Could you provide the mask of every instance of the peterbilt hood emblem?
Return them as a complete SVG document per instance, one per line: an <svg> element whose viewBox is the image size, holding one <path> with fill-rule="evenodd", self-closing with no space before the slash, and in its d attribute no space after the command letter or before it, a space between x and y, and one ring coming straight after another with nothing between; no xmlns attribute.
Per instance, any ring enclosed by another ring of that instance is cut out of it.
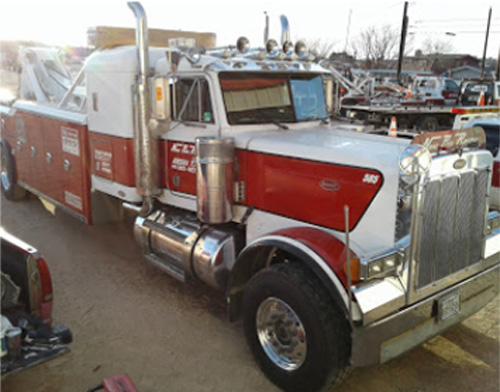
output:
<svg viewBox="0 0 500 392"><path fill-rule="evenodd" d="M458 170L463 169L466 165L467 163L465 159L458 159L458 160L454 162L453 167Z"/></svg>
<svg viewBox="0 0 500 392"><path fill-rule="evenodd" d="M330 192L337 191L341 188L340 187L339 183L333 180L329 179L322 179L320 183L320 187L325 190Z"/></svg>

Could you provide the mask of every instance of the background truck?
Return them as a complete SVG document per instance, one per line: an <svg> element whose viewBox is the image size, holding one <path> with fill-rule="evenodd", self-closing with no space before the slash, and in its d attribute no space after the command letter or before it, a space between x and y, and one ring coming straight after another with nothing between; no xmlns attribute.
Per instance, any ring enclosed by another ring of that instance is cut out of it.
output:
<svg viewBox="0 0 500 392"><path fill-rule="evenodd" d="M486 113L498 116L500 112L500 107L496 106L481 106L464 108L460 107L446 106L434 106L370 105L371 106L362 105L348 106L346 105L342 107L346 112L346 116L351 119L363 120L367 124L373 124L377 127L384 127L388 128L393 117L396 117L398 127L419 132L433 132L442 129L451 129L454 125L455 119L458 114L469 113Z"/></svg>
<svg viewBox="0 0 500 392"><path fill-rule="evenodd" d="M329 71L311 62L303 44L291 45L288 30L283 28L282 48L272 39L262 48L250 49L246 38L240 38L235 46L193 50L184 38L170 47L149 47L146 15L139 3L129 3L137 18L137 46L118 45L92 54L74 83L57 99L36 100L40 78L30 79L24 98L2 107L2 190L11 201L22 197L25 190L34 193L88 223L120 217L120 206L137 213L133 231L146 259L179 280L199 280L225 292L230 320L242 319L247 341L259 366L272 381L285 390L308 391L330 386L340 381L351 366L366 366L388 361L441 332L480 309L498 294L499 248L498 215L487 213L493 157L483 146L484 134L462 131L452 146L432 152L407 140L353 132L349 126L332 124L327 120L332 89L327 87ZM78 84L85 80L84 96L79 95Z"/></svg>
<svg viewBox="0 0 500 392"><path fill-rule="evenodd" d="M433 76L416 76L411 85L411 94L417 96L422 96L422 100L434 99L439 102L440 99L444 105L457 105L459 94L459 86L453 79Z"/></svg>

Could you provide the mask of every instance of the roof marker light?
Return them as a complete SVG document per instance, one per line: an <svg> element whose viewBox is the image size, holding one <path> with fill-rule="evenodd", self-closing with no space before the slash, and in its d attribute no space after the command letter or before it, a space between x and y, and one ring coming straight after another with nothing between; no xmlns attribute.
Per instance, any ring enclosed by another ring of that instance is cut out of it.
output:
<svg viewBox="0 0 500 392"><path fill-rule="evenodd" d="M249 51L250 43L248 39L245 37L243 36L238 38L236 46L238 51L241 53L246 53Z"/></svg>

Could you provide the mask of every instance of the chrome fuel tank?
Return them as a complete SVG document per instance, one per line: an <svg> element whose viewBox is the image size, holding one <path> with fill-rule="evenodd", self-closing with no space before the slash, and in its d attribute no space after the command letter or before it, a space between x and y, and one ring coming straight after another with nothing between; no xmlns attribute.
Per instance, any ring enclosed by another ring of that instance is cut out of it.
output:
<svg viewBox="0 0 500 392"><path fill-rule="evenodd" d="M243 235L236 228L227 226L215 228L204 224L198 220L194 214L186 211L172 209L172 210L159 210L146 217L137 217L135 222L134 229L135 238L142 248L144 256L156 266L177 278L184 281L187 276L193 276L220 290L225 290L227 281L228 272L234 262L236 255L236 244L242 242L238 237Z"/></svg>

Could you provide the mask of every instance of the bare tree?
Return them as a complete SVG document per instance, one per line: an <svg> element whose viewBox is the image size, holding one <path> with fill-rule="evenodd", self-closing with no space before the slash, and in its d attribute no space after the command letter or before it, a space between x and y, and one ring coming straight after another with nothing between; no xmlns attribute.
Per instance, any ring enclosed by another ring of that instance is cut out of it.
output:
<svg viewBox="0 0 500 392"><path fill-rule="evenodd" d="M438 39L434 39L428 36L423 43L423 54L439 54L448 53L453 51L453 45L449 42L442 40Z"/></svg>
<svg viewBox="0 0 500 392"><path fill-rule="evenodd" d="M334 50L338 43L337 41L331 41L327 40L319 39L312 40L302 39L302 41L308 46L309 52L315 56L315 62L320 60L329 58L329 57Z"/></svg>
<svg viewBox="0 0 500 392"><path fill-rule="evenodd" d="M400 39L400 35L395 27L388 25L381 26L383 27L370 26L363 30L355 44L355 49L358 54L365 59L365 66L369 68L387 67L386 60L394 59L397 55L398 44Z"/></svg>

